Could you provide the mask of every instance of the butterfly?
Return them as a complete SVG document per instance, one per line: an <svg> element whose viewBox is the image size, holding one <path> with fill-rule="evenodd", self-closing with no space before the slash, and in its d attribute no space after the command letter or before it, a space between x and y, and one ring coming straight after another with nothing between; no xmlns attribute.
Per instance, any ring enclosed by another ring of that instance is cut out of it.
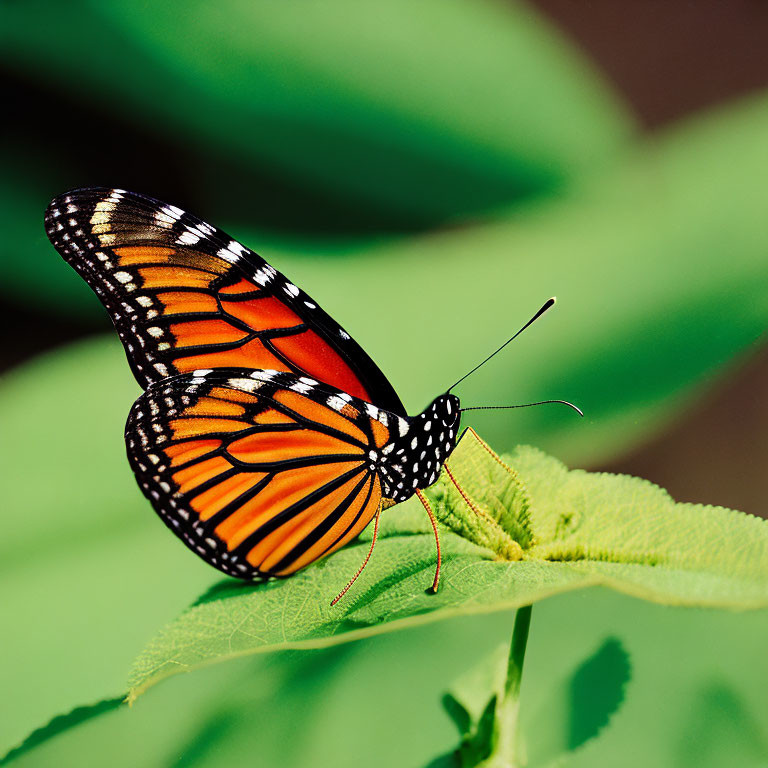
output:
<svg viewBox="0 0 768 768"><path fill-rule="evenodd" d="M246 580L288 576L346 545L375 519L372 546L352 585L371 555L382 510L416 495L429 515L437 543L437 566L432 590L437 590L441 557L436 519L422 490L434 483L457 442L462 411L458 397L446 390L416 416L409 416L391 384L365 351L313 299L249 248L179 207L121 189L84 188L54 198L45 214L45 229L54 247L93 289L108 312L122 342L133 373L144 390L129 412L125 433L128 459L141 489L165 524L196 554L227 575Z"/></svg>

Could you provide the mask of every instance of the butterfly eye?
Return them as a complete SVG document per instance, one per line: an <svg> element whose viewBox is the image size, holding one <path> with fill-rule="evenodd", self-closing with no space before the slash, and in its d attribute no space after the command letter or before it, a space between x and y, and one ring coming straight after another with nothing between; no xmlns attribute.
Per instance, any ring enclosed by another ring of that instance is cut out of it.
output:
<svg viewBox="0 0 768 768"><path fill-rule="evenodd" d="M443 426L448 427L455 425L458 420L460 414L457 402L456 404L449 399L445 403L445 407L441 415L441 419Z"/></svg>

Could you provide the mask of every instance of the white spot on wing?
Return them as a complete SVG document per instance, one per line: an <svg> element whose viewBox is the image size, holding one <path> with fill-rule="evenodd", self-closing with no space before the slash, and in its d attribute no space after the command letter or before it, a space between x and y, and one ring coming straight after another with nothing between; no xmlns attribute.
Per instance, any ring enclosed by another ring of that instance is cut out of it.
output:
<svg viewBox="0 0 768 768"><path fill-rule="evenodd" d="M247 249L239 243L237 241L231 240L229 244L227 245L227 249L238 258L244 254Z"/></svg>
<svg viewBox="0 0 768 768"><path fill-rule="evenodd" d="M270 382L278 372L273 370L256 370L251 373L251 378L267 382Z"/></svg>
<svg viewBox="0 0 768 768"><path fill-rule="evenodd" d="M184 214L183 210L175 206L170 205L166 205L155 212L155 222L160 226L166 228L171 228L175 222Z"/></svg>
<svg viewBox="0 0 768 768"><path fill-rule="evenodd" d="M200 235L197 234L190 229L184 232L178 237L176 242L179 244L189 245L193 245L197 243L200 239Z"/></svg>
<svg viewBox="0 0 768 768"><path fill-rule="evenodd" d="M223 248L216 253L219 257L231 263L235 263L239 257L227 249Z"/></svg>
<svg viewBox="0 0 768 768"><path fill-rule="evenodd" d="M263 386L263 382L252 379L244 378L232 378L228 380L229 385L240 390L253 393Z"/></svg>

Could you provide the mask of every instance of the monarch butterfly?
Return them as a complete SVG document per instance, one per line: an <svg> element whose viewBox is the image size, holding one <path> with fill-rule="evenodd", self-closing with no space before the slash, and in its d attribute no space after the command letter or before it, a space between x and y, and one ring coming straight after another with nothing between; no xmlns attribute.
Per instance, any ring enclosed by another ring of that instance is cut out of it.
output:
<svg viewBox="0 0 768 768"><path fill-rule="evenodd" d="M316 302L255 253L221 231L173 205L119 189L84 188L54 198L45 213L45 228L54 247L94 290L112 318L134 375L145 390L130 410L125 431L128 458L141 489L165 524L192 550L225 574L243 579L287 576L346 545L375 518L373 542L363 565L338 598L346 592L371 556L381 510L417 494L429 515L438 545L433 592L439 584L440 554L436 520L422 490L434 483L458 439L461 413L459 398L447 390L417 416L409 417L393 387L365 351ZM553 304L551 299L525 327Z"/></svg>

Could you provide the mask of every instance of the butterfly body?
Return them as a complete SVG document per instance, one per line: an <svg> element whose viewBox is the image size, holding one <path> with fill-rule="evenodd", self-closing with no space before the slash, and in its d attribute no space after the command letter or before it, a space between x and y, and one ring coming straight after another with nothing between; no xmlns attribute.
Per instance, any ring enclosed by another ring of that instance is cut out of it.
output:
<svg viewBox="0 0 768 768"><path fill-rule="evenodd" d="M357 343L317 303L255 253L212 226L174 206L121 190L90 188L71 192L53 200L46 213L45 227L54 246L96 292L113 320L136 378L145 389L129 413L125 436L129 461L142 490L166 525L193 551L224 573L244 579L290 575L353 540L383 508L403 501L434 482L458 438L459 398L449 393L438 396L420 415L409 417L391 384Z"/></svg>
<svg viewBox="0 0 768 768"><path fill-rule="evenodd" d="M443 463L455 446L460 418L459 399L452 394L444 394L437 398L419 415L406 419L407 428L383 447L376 457L381 466L382 478L385 496L396 502L401 502L413 495L416 490L428 487L437 480Z"/></svg>

